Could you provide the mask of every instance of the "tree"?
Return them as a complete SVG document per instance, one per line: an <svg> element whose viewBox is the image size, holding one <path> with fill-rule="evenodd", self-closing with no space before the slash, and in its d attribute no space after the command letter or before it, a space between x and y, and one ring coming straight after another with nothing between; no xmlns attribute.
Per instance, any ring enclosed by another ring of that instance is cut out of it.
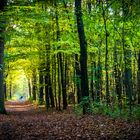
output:
<svg viewBox="0 0 140 140"><path fill-rule="evenodd" d="M102 0L102 14L104 22L105 36L105 44L106 48L105 55L105 64L106 78L106 99L108 105L110 101L109 88L109 83L108 68L108 40L109 34L107 30L107 19L104 7L104 3ZM108 7L108 4L107 5Z"/></svg>
<svg viewBox="0 0 140 140"><path fill-rule="evenodd" d="M87 43L85 35L84 26L83 22L82 15L81 0L75 0L75 13L77 21L77 26L79 38L80 44L80 60L81 76L80 74L81 82L81 89L82 97L85 98L83 97L88 97L89 95L88 79L87 68ZM87 106L88 107L85 103L83 106L83 114L85 114L87 110Z"/></svg>
<svg viewBox="0 0 140 140"><path fill-rule="evenodd" d="M4 82L3 84L4 80L4 74L3 76L4 70L4 35L5 27L5 23L4 14L3 16L4 9L6 5L7 1L6 0L2 0L0 3L0 16L1 14L0 19L0 113L5 114L3 113L7 113L6 112L4 104Z"/></svg>

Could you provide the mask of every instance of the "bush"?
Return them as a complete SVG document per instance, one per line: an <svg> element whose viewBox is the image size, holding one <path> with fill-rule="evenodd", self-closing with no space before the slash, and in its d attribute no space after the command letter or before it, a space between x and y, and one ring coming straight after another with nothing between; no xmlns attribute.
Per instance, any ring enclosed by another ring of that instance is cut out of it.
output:
<svg viewBox="0 0 140 140"><path fill-rule="evenodd" d="M80 115L84 114L83 113L83 107L87 108L86 109L86 114L92 114L93 112L93 108L92 101L89 97L86 97L82 98L80 103L75 106L74 110L75 114Z"/></svg>

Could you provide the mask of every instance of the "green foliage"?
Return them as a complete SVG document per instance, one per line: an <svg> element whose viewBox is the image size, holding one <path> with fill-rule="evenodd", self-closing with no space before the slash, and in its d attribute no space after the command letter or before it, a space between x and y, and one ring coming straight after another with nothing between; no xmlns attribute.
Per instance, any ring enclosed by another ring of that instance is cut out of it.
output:
<svg viewBox="0 0 140 140"><path fill-rule="evenodd" d="M130 116L129 107L127 106L122 109L119 108L118 105L115 104L113 107L113 110L112 107L107 105L106 102L93 102L91 101L93 100L89 101L90 99L86 97L79 103L81 104L77 104L74 109L74 113L79 116L80 115L82 115L83 107L84 104L88 104L89 108L88 106L87 111L90 114L96 114L105 115L115 118L129 119L140 119L140 106L134 106L133 109L132 113Z"/></svg>
<svg viewBox="0 0 140 140"><path fill-rule="evenodd" d="M82 105L81 107L78 103L77 105L75 105L74 109L74 113L78 116L82 115L83 114L82 110L83 111Z"/></svg>
<svg viewBox="0 0 140 140"><path fill-rule="evenodd" d="M135 119L139 119L140 121L140 106L138 105L134 107L132 113L132 117Z"/></svg>
<svg viewBox="0 0 140 140"><path fill-rule="evenodd" d="M81 100L81 102L75 106L74 110L75 114L80 115L84 114L83 113L83 107L86 106L86 113L88 114L92 114L93 112L93 108L92 101L90 97L83 97Z"/></svg>
<svg viewBox="0 0 140 140"><path fill-rule="evenodd" d="M43 99L39 99L38 97L37 104L38 105L45 105L45 101Z"/></svg>
<svg viewBox="0 0 140 140"><path fill-rule="evenodd" d="M30 102L33 102L33 97L32 96L28 98L29 103Z"/></svg>

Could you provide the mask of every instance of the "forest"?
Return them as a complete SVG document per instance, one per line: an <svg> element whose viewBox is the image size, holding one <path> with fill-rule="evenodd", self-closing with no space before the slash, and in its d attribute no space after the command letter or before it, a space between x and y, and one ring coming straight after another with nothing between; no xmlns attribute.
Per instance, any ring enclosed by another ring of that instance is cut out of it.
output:
<svg viewBox="0 0 140 140"><path fill-rule="evenodd" d="M41 140L46 139L50 140L57 139L71 140L114 139L140 139L140 0L0 0L0 139L3 140Z"/></svg>

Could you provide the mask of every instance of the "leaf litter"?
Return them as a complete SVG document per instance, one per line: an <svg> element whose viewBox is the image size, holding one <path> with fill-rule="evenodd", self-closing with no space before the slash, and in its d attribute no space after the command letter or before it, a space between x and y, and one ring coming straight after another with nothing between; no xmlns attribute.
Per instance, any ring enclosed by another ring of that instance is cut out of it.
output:
<svg viewBox="0 0 140 140"><path fill-rule="evenodd" d="M22 103L6 103L6 108L8 111L8 115L0 115L0 140L130 140L140 140L140 122L139 120L135 121L128 121L120 119L116 119L109 117L101 115L89 115L77 116L71 111L59 112L54 110L50 110L48 111L44 108L39 108L28 102L23 102L25 103L20 102Z"/></svg>

